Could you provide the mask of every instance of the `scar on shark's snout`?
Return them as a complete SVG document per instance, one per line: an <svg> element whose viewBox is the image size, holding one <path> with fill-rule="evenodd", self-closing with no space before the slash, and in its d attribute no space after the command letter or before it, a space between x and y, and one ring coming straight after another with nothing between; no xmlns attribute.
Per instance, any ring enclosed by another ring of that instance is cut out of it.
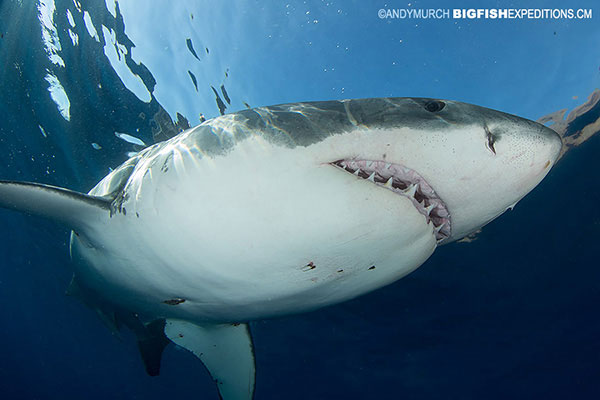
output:
<svg viewBox="0 0 600 400"><path fill-rule="evenodd" d="M174 299L170 299L163 301L164 304L171 305L177 305L185 302L187 300L180 298L172 298Z"/></svg>

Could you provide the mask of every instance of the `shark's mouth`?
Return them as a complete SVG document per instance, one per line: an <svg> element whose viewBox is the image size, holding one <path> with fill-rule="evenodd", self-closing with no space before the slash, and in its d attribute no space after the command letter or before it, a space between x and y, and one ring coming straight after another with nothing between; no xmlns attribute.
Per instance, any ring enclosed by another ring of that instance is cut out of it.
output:
<svg viewBox="0 0 600 400"><path fill-rule="evenodd" d="M436 239L438 243L449 237L451 233L451 225L450 216L446 206L431 186L416 171L401 165L382 161L360 160L340 160L330 163L333 165L360 178L370 181L377 185L409 198L417 210L426 217L427 224L432 222Z"/></svg>

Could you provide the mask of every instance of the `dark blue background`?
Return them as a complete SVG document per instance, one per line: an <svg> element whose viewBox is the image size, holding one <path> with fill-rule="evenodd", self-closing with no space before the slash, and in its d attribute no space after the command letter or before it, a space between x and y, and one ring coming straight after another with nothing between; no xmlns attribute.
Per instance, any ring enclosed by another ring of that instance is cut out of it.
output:
<svg viewBox="0 0 600 400"><path fill-rule="evenodd" d="M532 399L597 398L600 394L600 325L597 308L600 303L600 271L596 253L600 227L600 188L597 181L600 138L596 137L568 153L541 184L512 210L485 228L475 242L451 244L438 249L430 260L414 273L392 285L361 298L309 314L252 323L257 362L256 399L383 398L424 399ZM68 253L68 229L40 219L0 210L0 399L114 399L217 398L216 391L207 373L193 356L171 345L164 354L161 377L146 377L132 334L124 330L121 340L112 336L93 313L64 293L71 275ZM60 77L71 99L71 122L61 119L41 80L47 63L40 38L35 7L4 0L0 5L0 62L0 178L45 182L85 191L123 159L130 146L111 136L114 131L131 132L138 128L140 138L152 142L151 123L130 117L144 112L151 116L160 106L155 98L149 105L141 102L127 90L103 57L102 47L81 32L78 50L64 49L62 56L71 68ZM101 153L89 145L99 138L114 138ZM39 134L38 123L50 133L47 141ZM103 82L104 90L96 90L95 82ZM71 3L57 1L57 9Z"/></svg>

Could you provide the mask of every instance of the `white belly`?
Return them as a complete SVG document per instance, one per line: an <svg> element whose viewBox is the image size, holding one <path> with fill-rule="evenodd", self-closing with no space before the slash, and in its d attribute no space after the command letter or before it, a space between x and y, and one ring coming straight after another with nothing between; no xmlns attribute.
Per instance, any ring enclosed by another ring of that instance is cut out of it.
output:
<svg viewBox="0 0 600 400"><path fill-rule="evenodd" d="M123 204L126 214L118 213L92 235L91 247L84 246L77 238L73 244L73 255L82 261L76 275L86 283L126 308L155 315L186 317L198 320L235 321L256 319L311 310L358 296L395 281L421 265L434 251L436 243L431 227L408 199L325 164L307 168L294 164L283 151L256 156L256 147L242 147L237 155L218 158L198 164L194 158L175 153L166 172L158 162L134 174L128 198ZM289 165L285 171L273 169L273 165ZM178 299L178 305L164 304L173 299ZM278 163L277 157L288 157L285 162Z"/></svg>

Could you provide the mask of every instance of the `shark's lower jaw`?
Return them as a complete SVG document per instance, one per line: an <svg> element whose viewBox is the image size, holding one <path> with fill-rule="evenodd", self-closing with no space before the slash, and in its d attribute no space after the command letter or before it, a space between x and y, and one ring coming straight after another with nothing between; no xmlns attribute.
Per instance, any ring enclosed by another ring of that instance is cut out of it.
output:
<svg viewBox="0 0 600 400"><path fill-rule="evenodd" d="M445 204L430 185L415 171L402 165L379 161L352 159L354 160L338 160L330 164L358 177L372 182L377 185L409 198L417 210L426 217L426 221L433 224L435 236L438 243L449 237L451 233L451 222L449 213Z"/></svg>

